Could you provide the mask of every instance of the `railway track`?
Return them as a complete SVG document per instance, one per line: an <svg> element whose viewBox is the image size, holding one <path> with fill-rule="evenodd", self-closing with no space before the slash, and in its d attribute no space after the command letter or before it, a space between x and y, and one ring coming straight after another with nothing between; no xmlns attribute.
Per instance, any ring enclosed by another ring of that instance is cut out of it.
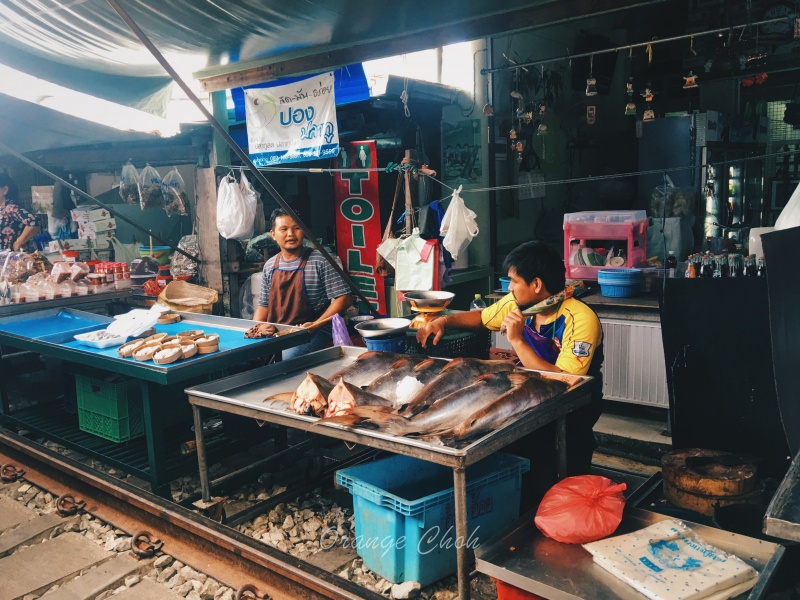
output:
<svg viewBox="0 0 800 600"><path fill-rule="evenodd" d="M219 582L220 586L211 598L226 597L219 589L230 588L231 596L255 598L376 600L385 597L323 569L266 545L210 518L96 470L89 470L81 463L34 443L10 431L0 429L0 465L12 465L5 469L10 476L23 470L23 478L3 483L5 491L13 494L23 486L30 485L54 498L69 496L73 502L82 504L83 521L93 518L119 534L121 540L114 549L92 554L90 564L66 565L61 569L35 569L30 580L17 582L12 591L0 592L0 600L12 600L37 597L55 585L80 587L70 577L95 565L117 565L125 577L109 576L106 589L111 589L153 570L149 564L136 568L127 564L135 560L118 547L128 538L142 532L149 532L138 544L147 551L156 539L161 544L153 560L168 555L178 564ZM56 544L55 553L66 560L86 553L86 538L74 532L76 516L63 518L31 538L25 538L15 547L30 546L11 553L8 559L18 556L15 562L6 563L5 570L18 569L17 563L27 564L23 552L31 552L32 543L47 539L43 545ZM178 597L163 585L163 593L154 588L145 597L143 588L133 598L159 598ZM97 598L96 589L92 594L63 596L65 598ZM12 576L5 571L0 557L0 580ZM153 587L146 576L131 591L140 585ZM42 576L52 572L49 580L42 582ZM161 558L161 566L170 562L169 558ZM58 590L46 595L55 599ZM11 532L21 530L17 523Z"/></svg>

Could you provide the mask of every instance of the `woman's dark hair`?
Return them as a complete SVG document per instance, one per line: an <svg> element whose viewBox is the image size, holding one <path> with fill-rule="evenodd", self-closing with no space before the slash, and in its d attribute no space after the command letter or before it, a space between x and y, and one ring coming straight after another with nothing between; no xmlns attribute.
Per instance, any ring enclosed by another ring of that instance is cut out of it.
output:
<svg viewBox="0 0 800 600"><path fill-rule="evenodd" d="M16 184L12 178L8 174L0 172L0 188L5 187L9 188L5 196L7 201L16 201L18 196L18 189Z"/></svg>
<svg viewBox="0 0 800 600"><path fill-rule="evenodd" d="M556 294L565 288L565 268L562 258L554 248L541 241L532 241L521 244L508 254L503 265L503 271L507 273L512 267L518 276L529 284L537 277L541 279L545 287L551 294Z"/></svg>
<svg viewBox="0 0 800 600"><path fill-rule="evenodd" d="M278 207L271 212L270 219L270 231L274 230L275 224L276 219L282 216L290 216L288 212L284 209L282 207Z"/></svg>

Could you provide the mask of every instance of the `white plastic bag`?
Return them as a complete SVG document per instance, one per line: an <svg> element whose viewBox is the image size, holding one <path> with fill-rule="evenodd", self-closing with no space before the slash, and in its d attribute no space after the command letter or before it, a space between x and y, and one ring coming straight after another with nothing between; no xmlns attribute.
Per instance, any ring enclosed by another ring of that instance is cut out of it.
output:
<svg viewBox="0 0 800 600"><path fill-rule="evenodd" d="M258 204L258 197L256 192L250 183L244 172L242 172L240 178L239 187L245 202L246 218L246 229L243 235L236 239L250 239L254 236L255 221Z"/></svg>
<svg viewBox="0 0 800 600"><path fill-rule="evenodd" d="M775 230L780 230L800 226L800 186L799 184L778 217L775 223Z"/></svg>
<svg viewBox="0 0 800 600"><path fill-rule="evenodd" d="M237 183L233 175L229 174L222 179L218 188L217 225L220 235L227 239L246 239L252 236L253 225L255 212L255 194L244 195L241 184ZM243 174L241 179L246 180Z"/></svg>
<svg viewBox="0 0 800 600"><path fill-rule="evenodd" d="M450 253L454 261L458 260L458 256L465 250L479 231L476 221L476 213L466 207L460 193L462 186L453 192L451 202L443 218L440 230L444 237L442 242L444 246Z"/></svg>
<svg viewBox="0 0 800 600"><path fill-rule="evenodd" d="M395 289L405 291L425 291L434 289L435 257L435 252L425 253L427 241L420 237L418 228L414 228L411 236L401 239L397 247L396 262ZM424 261L422 255L427 257Z"/></svg>

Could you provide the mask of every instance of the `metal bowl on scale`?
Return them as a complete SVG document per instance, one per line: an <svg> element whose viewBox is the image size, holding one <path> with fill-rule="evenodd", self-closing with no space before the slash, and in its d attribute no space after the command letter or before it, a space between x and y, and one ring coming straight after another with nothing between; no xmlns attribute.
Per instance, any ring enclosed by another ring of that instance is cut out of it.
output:
<svg viewBox="0 0 800 600"><path fill-rule="evenodd" d="M364 338L380 339L383 338L397 337L406 333L411 324L411 320L403 318L379 318L363 321L355 325L355 330Z"/></svg>
<svg viewBox="0 0 800 600"><path fill-rule="evenodd" d="M430 311L440 311L445 309L453 299L455 294L451 292L441 291L409 291L404 294L405 300L409 302L412 309L423 312Z"/></svg>

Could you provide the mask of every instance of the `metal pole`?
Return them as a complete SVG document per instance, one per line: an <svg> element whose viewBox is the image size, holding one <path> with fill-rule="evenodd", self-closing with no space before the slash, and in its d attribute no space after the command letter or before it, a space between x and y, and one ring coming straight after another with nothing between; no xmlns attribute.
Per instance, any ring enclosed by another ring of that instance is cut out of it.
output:
<svg viewBox="0 0 800 600"><path fill-rule="evenodd" d="M153 233L153 231L145 228L123 215L118 213L113 207L102 202L53 173L1 142L0 143L0 149L16 158L24 163L54 180L83 197L107 210L117 218L131 225L135 228L151 236L158 241L199 264L203 262L198 257L194 256L175 246Z"/></svg>
<svg viewBox="0 0 800 600"><path fill-rule="evenodd" d="M466 472L464 468L453 468L455 509L456 535L455 539L457 556L457 580L459 600L470 600L470 575L468 547L469 533L468 529L467 516Z"/></svg>
<svg viewBox="0 0 800 600"><path fill-rule="evenodd" d="M567 476L567 465L566 442L566 417L562 416L556 420L556 431L555 440L557 456L557 478L560 480Z"/></svg>
<svg viewBox="0 0 800 600"><path fill-rule="evenodd" d="M248 155L237 145L228 132L213 116L189 87L175 71L146 35L120 5L117 0L107 0L112 7L154 57L202 113L214 129L249 170L253 176L269 193L273 198L299 226L306 237L347 283L353 292L368 308L375 317L379 316L376 310L354 282L314 237L310 229L301 221L299 217L279 193L250 160Z"/></svg>
<svg viewBox="0 0 800 600"><path fill-rule="evenodd" d="M610 48L602 49L576 54L572 54L524 63L520 63L481 70L481 75L513 69L526 68L550 63L579 58L590 57L596 55L641 47L653 46L662 43L677 41L721 33L730 32L740 29L787 21L789 17L781 17L746 24L695 33L676 36Z"/></svg>
<svg viewBox="0 0 800 600"><path fill-rule="evenodd" d="M201 407L193 403L192 407L195 432L197 458L198 458L199 475L201 486L202 501L206 502L211 502L211 494L205 448L205 444L201 409Z"/></svg>

